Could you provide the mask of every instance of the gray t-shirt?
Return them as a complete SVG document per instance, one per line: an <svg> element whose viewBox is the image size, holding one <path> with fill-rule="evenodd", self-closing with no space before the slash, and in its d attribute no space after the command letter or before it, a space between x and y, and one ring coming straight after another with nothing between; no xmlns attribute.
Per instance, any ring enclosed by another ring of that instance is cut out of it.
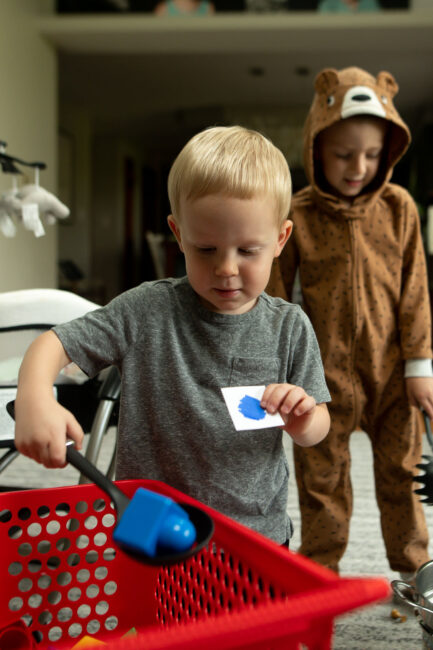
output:
<svg viewBox="0 0 433 650"><path fill-rule="evenodd" d="M116 477L120 479L143 478L161 480L253 529L281 543L291 536L292 528L286 509L288 490L288 467L282 443L283 432L278 428L236 431L224 402L221 387L270 384L287 382L302 386L319 403L329 401L318 344L310 322L300 307L262 293L252 311L238 315L221 314L206 310L186 278L147 282L117 297L105 307L71 322L54 328L70 358L91 377L108 365L115 365L121 370L122 380Z"/></svg>

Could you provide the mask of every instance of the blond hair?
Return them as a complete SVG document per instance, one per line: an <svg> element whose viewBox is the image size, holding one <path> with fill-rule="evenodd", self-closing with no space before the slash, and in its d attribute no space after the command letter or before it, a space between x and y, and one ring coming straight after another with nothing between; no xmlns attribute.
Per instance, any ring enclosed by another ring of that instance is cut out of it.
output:
<svg viewBox="0 0 433 650"><path fill-rule="evenodd" d="M259 196L268 196L275 201L276 213L279 225L288 217L291 198L291 179L288 165L281 151L273 143L260 133L240 126L213 127L200 132L188 141L175 160L171 168L168 179L168 193L173 218L178 219L181 199L193 200L212 194L222 194L233 198L250 199Z"/></svg>

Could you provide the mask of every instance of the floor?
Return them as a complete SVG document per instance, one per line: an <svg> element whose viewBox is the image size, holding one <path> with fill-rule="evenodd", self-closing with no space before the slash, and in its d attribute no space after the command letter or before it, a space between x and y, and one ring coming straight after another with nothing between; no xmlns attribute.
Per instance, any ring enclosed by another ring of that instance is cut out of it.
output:
<svg viewBox="0 0 433 650"><path fill-rule="evenodd" d="M352 517L349 544L340 566L341 576L383 575L391 581L399 578L398 574L389 569L380 530L379 515L375 500L371 448L368 438L364 433L356 432L351 436L352 478L354 497L354 512ZM337 618L334 640L333 650L392 650L396 649L409 650L417 650L425 647L422 640L422 630L414 614L414 610L403 603L389 602L367 607L344 616ZM289 496L289 510L295 523L295 533L292 548L297 548L299 544L299 512L297 502L296 484L293 480ZM427 505L425 512L429 529L431 531L430 556L433 557L433 508ZM391 612L396 609L407 619L392 619ZM425 441L425 453L431 453Z"/></svg>

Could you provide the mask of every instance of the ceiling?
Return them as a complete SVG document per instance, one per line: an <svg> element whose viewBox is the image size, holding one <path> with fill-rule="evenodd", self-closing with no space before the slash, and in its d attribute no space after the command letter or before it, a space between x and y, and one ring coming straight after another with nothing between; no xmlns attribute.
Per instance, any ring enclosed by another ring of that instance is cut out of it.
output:
<svg viewBox="0 0 433 650"><path fill-rule="evenodd" d="M403 114L417 115L433 109L433 7L415 16L407 12L394 12L371 15L320 17L315 15L243 16L232 14L216 16L206 19L160 19L153 17L57 18L40 21L41 32L59 51L59 91L61 104L81 107L91 114L96 132L138 136L155 127L155 120L164 123L168 115L202 114L210 117L218 107L228 106L259 107L265 106L306 107L311 100L315 74L324 67L361 66L374 74L383 69L391 71L401 87L395 103Z"/></svg>

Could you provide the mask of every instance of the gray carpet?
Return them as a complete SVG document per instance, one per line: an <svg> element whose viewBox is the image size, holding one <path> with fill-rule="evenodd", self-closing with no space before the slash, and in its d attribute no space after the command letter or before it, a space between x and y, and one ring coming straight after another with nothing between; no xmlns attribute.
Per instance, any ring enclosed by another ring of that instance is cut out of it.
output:
<svg viewBox="0 0 433 650"><path fill-rule="evenodd" d="M378 575L386 577L391 580L399 577L388 568L380 530L378 510L375 502L370 444L365 434L355 433L351 437L352 460L352 476L354 488L354 512L348 549L341 564L341 574L349 576ZM337 618L334 640L334 650L391 650L395 648L407 650L417 650L423 648L422 631L410 608L390 602L367 607ZM61 470L46 470L30 460L20 456L0 476L0 485L43 487L66 485L72 485L78 481L78 472L69 466ZM295 550L299 543L299 516L296 487L292 476L289 497L289 510L296 527L295 534L290 547ZM115 433L111 430L106 436L100 459L100 468L105 469L108 465ZM432 537L430 551L433 556L433 507L426 507L426 514ZM390 613L394 607L407 616L406 622L399 622L391 618ZM287 450L291 467L292 467L290 441Z"/></svg>
<svg viewBox="0 0 433 650"><path fill-rule="evenodd" d="M398 579L399 575L389 569L380 530L379 513L375 499L371 446L366 434L357 432L351 435L352 478L354 497L354 509L348 547L340 566L341 576L384 576L390 580ZM334 640L334 650L391 650L395 648L407 650L417 650L423 647L422 630L411 608L403 604L390 602L367 607L337 618ZM295 550L299 545L299 514L296 485L292 477L291 489L289 496L289 511L295 523L296 530L291 547ZM429 556L433 557L433 507L429 506L425 511L431 536ZM390 613L395 608L408 619L404 622L391 618ZM425 441L425 453L431 453Z"/></svg>

